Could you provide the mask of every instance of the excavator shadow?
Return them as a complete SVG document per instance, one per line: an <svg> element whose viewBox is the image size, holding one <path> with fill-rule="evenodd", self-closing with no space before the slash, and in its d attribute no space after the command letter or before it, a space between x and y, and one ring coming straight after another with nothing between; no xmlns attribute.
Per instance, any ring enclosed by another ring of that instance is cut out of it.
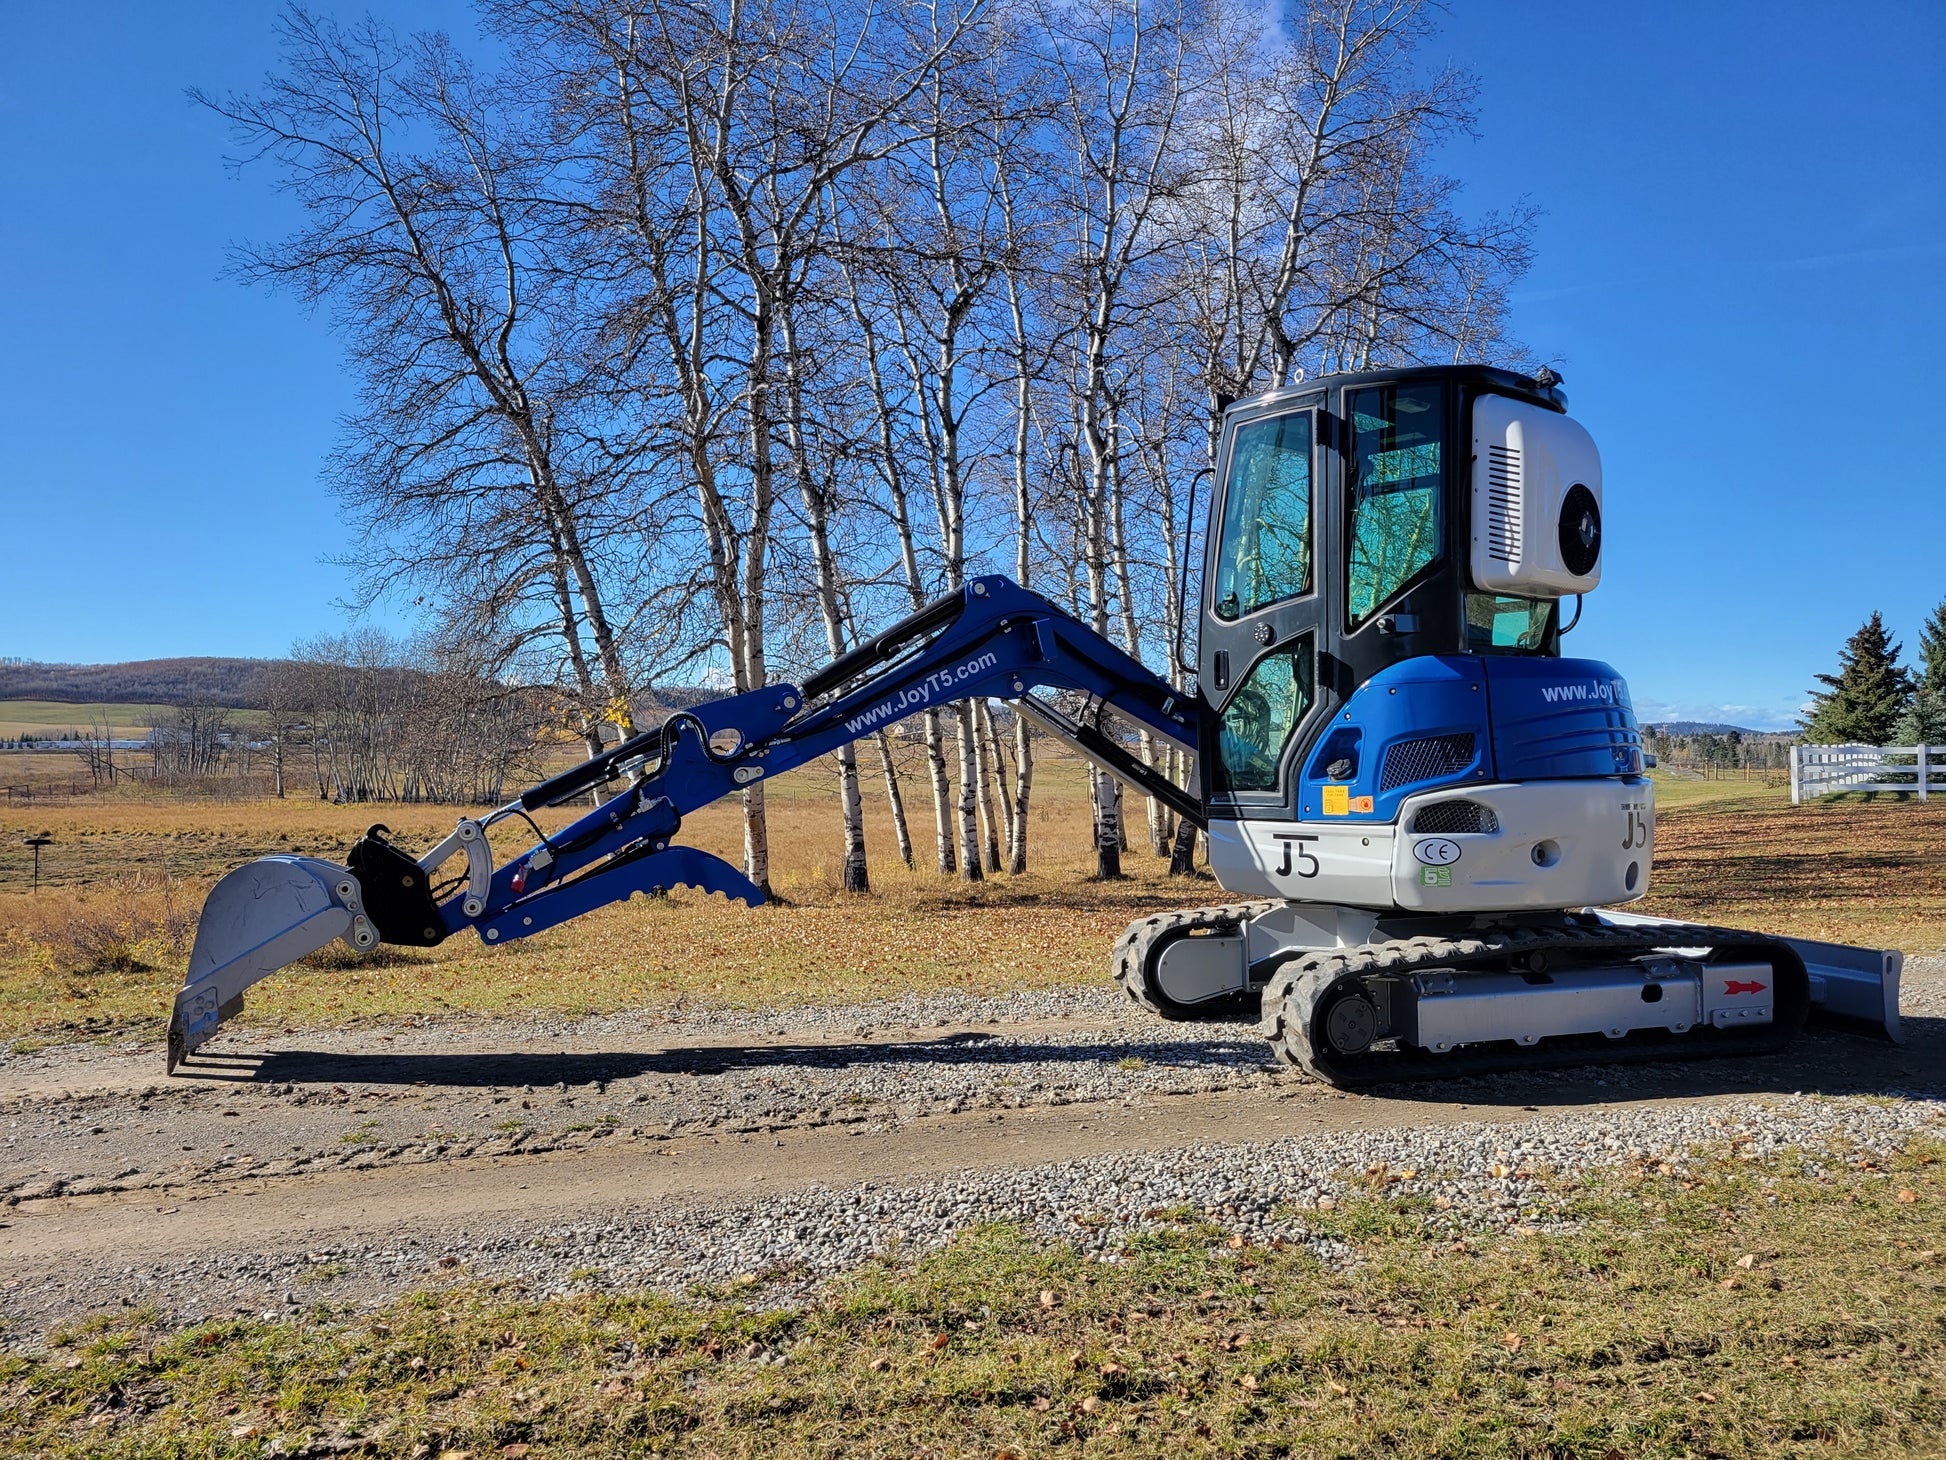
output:
<svg viewBox="0 0 1946 1460"><path fill-rule="evenodd" d="M217 1083L468 1088L602 1086L648 1077L687 1077L743 1071L757 1077L916 1064L965 1070L971 1095L1014 1070L1052 1065L1110 1074L1138 1059L1143 1068L1238 1072L1275 1068L1268 1047L1244 1024L1222 1034L1158 1024L1151 1039L1070 1037L1026 1042L980 1031L957 1031L930 1038L874 1041L710 1043L629 1049L537 1051L369 1052L281 1049L256 1054L199 1052L179 1069L177 1077ZM1721 1096L1808 1093L1946 1096L1946 1018L1907 1016L1907 1043L1897 1046L1827 1030L1810 1030L1777 1055L1645 1064L1610 1063L1371 1087L1368 1094L1381 1099L1494 1109ZM1103 1093L1110 1099L1127 1093L1110 1085Z"/></svg>
<svg viewBox="0 0 1946 1460"><path fill-rule="evenodd" d="M1875 1095L1946 1099L1946 1018L1907 1015L1902 1022L1906 1039L1901 1046L1832 1029L1808 1029L1784 1051L1770 1055L1646 1063L1585 1064L1557 1069L1506 1073L1439 1082L1374 1086L1368 1093L1392 1099L1443 1104L1462 1102L1478 1110L1748 1095Z"/></svg>
<svg viewBox="0 0 1946 1460"><path fill-rule="evenodd" d="M760 1074L914 1064L962 1068L1002 1077L1008 1069L1047 1064L1112 1070L1134 1056L1146 1066L1246 1069L1271 1067L1270 1049L1243 1025L1233 1037L1172 1038L1165 1024L1154 1041L1096 1040L1081 1037L1024 1043L980 1031L953 1032L934 1038L880 1041L677 1045L637 1050L353 1053L292 1049L257 1054L197 1052L178 1069L177 1078L246 1083L417 1085L463 1088L609 1084L649 1076L691 1076L743 1071Z"/></svg>

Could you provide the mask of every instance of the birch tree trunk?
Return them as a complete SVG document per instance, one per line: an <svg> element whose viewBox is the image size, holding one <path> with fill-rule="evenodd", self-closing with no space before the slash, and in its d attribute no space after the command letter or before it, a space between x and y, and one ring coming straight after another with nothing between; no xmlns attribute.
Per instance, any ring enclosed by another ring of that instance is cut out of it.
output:
<svg viewBox="0 0 1946 1460"><path fill-rule="evenodd" d="M872 401L877 444L874 465L885 487L899 550L899 565L914 612L926 605L927 593L918 558L917 542L903 462L895 437L896 416L889 399L879 361L880 349L875 323L862 302L855 277L847 270L844 275L849 307L861 334L863 363ZM923 730L935 822L936 867L940 875L950 876L956 871L951 790L943 748L943 733L938 709L923 712Z"/></svg>
<svg viewBox="0 0 1946 1460"><path fill-rule="evenodd" d="M999 837L993 794L993 782L996 771L986 718L986 708L983 701L967 701L969 730L973 737L985 872L992 874L1000 872Z"/></svg>
<svg viewBox="0 0 1946 1460"><path fill-rule="evenodd" d="M889 733L882 729L873 736L879 755L900 856L908 870L914 867L914 854L906 815L898 772L895 764Z"/></svg>
<svg viewBox="0 0 1946 1460"><path fill-rule="evenodd" d="M783 311L784 367L790 416L785 429L812 547L816 592L828 650L834 660L846 653L846 627L838 580L838 567L830 536L830 499L826 488L814 479L806 428L805 357L797 329L795 311ZM836 750L844 853L841 874L842 890L862 894L870 890L855 742L846 742Z"/></svg>
<svg viewBox="0 0 1946 1460"><path fill-rule="evenodd" d="M982 701L980 711L983 740L990 756L991 776L983 784L983 795L991 824L996 806L999 813L999 838L990 831L988 843L988 870L997 873L1002 867L1000 840L1010 851L1016 838L1012 806L1008 793L1006 758L993 721L990 705Z"/></svg>

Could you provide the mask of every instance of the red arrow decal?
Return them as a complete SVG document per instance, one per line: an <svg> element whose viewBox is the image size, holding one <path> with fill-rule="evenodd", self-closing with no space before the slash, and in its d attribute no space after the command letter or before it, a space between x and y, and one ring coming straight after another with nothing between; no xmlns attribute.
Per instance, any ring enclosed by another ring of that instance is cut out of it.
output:
<svg viewBox="0 0 1946 1460"><path fill-rule="evenodd" d="M1757 982L1737 981L1731 980L1725 982L1724 996L1731 996L1760 993L1766 991L1767 985Z"/></svg>

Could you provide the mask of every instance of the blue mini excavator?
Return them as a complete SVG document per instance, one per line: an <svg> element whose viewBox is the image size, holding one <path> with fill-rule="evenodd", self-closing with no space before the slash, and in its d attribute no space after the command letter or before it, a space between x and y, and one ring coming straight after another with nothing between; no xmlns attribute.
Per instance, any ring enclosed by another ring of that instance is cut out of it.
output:
<svg viewBox="0 0 1946 1460"><path fill-rule="evenodd" d="M687 886L757 905L763 894L732 865L678 841L685 814L935 705L994 697L1206 833L1211 871L1237 902L1142 918L1114 946L1111 971L1133 1000L1165 1019L1255 1018L1281 1059L1339 1087L1583 1062L1659 1060L1780 1049L1813 1014L1897 1041L1900 955L1613 912L1647 892L1655 837L1654 792L1625 683L1606 663L1562 656L1560 645L1602 572L1600 457L1551 375L1456 365L1328 377L1226 408L1206 542L1193 690L1180 690L1055 605L1002 577L976 578L809 677L699 704L535 787L415 857L374 826L340 866L299 855L260 858L227 875L209 895L168 1033L170 1069L210 1037L255 981L328 944L432 946L467 928L490 945L522 938L637 893ZM1195 757L1186 789L1130 753L1135 728L1167 738ZM606 800L561 831L541 836L529 813L608 788ZM489 840L524 827L535 840L497 862Z"/></svg>

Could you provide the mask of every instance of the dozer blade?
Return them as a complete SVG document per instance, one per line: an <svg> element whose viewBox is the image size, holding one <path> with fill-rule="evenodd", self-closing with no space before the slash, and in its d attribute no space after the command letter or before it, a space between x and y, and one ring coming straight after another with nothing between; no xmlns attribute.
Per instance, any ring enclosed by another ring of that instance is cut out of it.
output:
<svg viewBox="0 0 1946 1460"><path fill-rule="evenodd" d="M243 991L259 980L341 938L359 952L375 947L379 936L363 913L361 889L355 876L343 867L303 856L281 855L257 859L226 875L209 894L200 919L183 989L176 998L168 1033L168 1069L173 1072L181 1060L214 1034L221 1023L241 1010Z"/></svg>

